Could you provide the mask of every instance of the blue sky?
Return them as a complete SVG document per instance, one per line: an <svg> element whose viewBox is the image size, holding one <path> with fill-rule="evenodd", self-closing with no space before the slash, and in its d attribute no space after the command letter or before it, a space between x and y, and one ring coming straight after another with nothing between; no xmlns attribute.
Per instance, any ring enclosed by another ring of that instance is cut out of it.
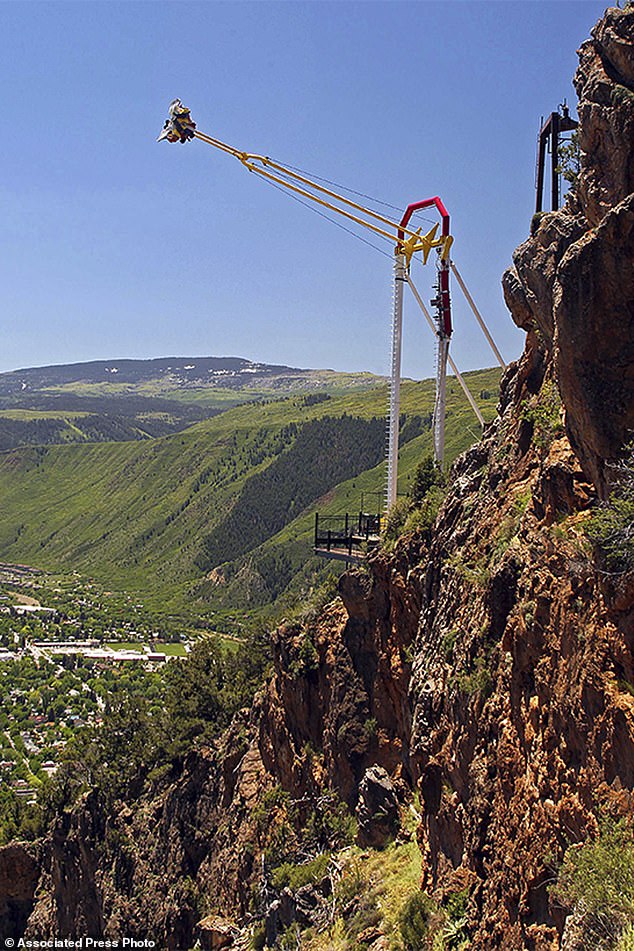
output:
<svg viewBox="0 0 634 951"><path fill-rule="evenodd" d="M0 76L4 97L0 190L0 273L3 285L1 370L93 359L179 355L235 355L271 363L388 372L392 287L391 261L251 175L235 160L197 141L185 144L155 143L171 99L181 97L201 129L247 151L261 152L400 207L438 193L452 215L453 256L507 359L518 356L524 343L504 307L499 281L516 245L526 238L534 205L535 142L540 120L566 98L574 109L575 52L606 6L593 0L466 2L59 2L0 2L3 49ZM492 365L493 358L455 286L455 329L451 350L460 370ZM419 378L433 373L433 339L411 299L406 299L403 373ZM430 266L413 271L425 299L430 297L434 271Z"/></svg>

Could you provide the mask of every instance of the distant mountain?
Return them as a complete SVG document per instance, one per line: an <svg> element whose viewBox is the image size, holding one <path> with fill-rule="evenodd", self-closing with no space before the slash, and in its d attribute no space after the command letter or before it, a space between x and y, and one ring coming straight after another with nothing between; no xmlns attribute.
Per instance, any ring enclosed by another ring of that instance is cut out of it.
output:
<svg viewBox="0 0 634 951"><path fill-rule="evenodd" d="M113 383L137 385L151 381L164 381L171 387L178 384L219 385L252 385L254 378L270 380L281 376L300 377L310 371L285 366L257 363L240 357L165 357L152 359L117 359L22 369L0 374L0 396L28 390L38 390L78 383L87 384Z"/></svg>
<svg viewBox="0 0 634 951"><path fill-rule="evenodd" d="M348 374L327 370L304 369L255 362L239 357L166 357L146 360L109 360L22 369L0 374L0 451L28 445L48 445L81 442L129 441L167 435L245 402L267 400L299 392L334 394L376 386L383 380L370 374Z"/></svg>

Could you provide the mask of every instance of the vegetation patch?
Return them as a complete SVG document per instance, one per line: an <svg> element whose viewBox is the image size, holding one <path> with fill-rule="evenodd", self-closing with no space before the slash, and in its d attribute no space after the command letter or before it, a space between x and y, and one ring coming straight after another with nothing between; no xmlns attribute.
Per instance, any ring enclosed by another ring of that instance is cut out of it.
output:
<svg viewBox="0 0 634 951"><path fill-rule="evenodd" d="M463 551L460 550L455 552L448 558L447 563L448 567L469 584L481 590L487 586L491 577L491 570L485 560L475 561L467 559Z"/></svg>
<svg viewBox="0 0 634 951"><path fill-rule="evenodd" d="M579 139L579 131L575 129L568 140L560 142L558 151L559 163L556 170L571 185L575 185L580 171L581 163L581 151ZM612 97L616 93L618 89L623 87L616 86L612 92Z"/></svg>
<svg viewBox="0 0 634 951"><path fill-rule="evenodd" d="M382 437L385 423L378 419L366 420L345 416L339 418L325 417L284 432L284 444L291 446L261 472L255 474L246 482L230 512L204 540L203 551L197 560L198 567L205 570L242 555L276 533L311 502L339 482L376 465L383 454Z"/></svg>
<svg viewBox="0 0 634 951"><path fill-rule="evenodd" d="M389 510L383 534L383 543L387 550L391 548L403 533L416 531L425 533L430 531L435 521L445 494L445 479L440 468L431 455L426 455L416 467L407 496L396 501Z"/></svg>
<svg viewBox="0 0 634 951"><path fill-rule="evenodd" d="M330 860L330 854L324 853L309 861L301 864L283 863L272 872L272 881L275 888L280 890L288 886L293 892L308 884L313 884L322 880L326 874Z"/></svg>
<svg viewBox="0 0 634 951"><path fill-rule="evenodd" d="M584 930L595 948L625 948L631 939L634 922L634 837L630 825L623 819L604 818L598 836L581 844L570 846L565 853L556 884L552 890L552 898L565 908L576 911L582 918Z"/></svg>
<svg viewBox="0 0 634 951"><path fill-rule="evenodd" d="M404 948L408 951L429 947L434 931L439 931L443 921L438 906L423 892L419 891L412 894L404 904L399 913L398 920L399 929Z"/></svg>
<svg viewBox="0 0 634 951"><path fill-rule="evenodd" d="M522 420L533 424L533 444L544 453L547 452L555 438L563 432L562 413L562 404L558 389L554 381L545 381L540 391L533 399L524 401L522 409Z"/></svg>
<svg viewBox="0 0 634 951"><path fill-rule="evenodd" d="M477 656L473 665L470 670L457 672L454 677L454 681L459 690L469 696L477 694L481 695L483 699L487 699L492 693L494 684L492 676L490 672L488 659L486 654L482 653Z"/></svg>
<svg viewBox="0 0 634 951"><path fill-rule="evenodd" d="M319 661L319 655L313 642L311 634L307 631L304 631L301 636L299 645L292 658L289 667L289 673L291 677L298 678L318 669Z"/></svg>
<svg viewBox="0 0 634 951"><path fill-rule="evenodd" d="M596 510L587 525L587 534L603 557L608 570L615 572L626 572L634 569L634 450L630 447L628 458L615 469L615 480L609 499Z"/></svg>

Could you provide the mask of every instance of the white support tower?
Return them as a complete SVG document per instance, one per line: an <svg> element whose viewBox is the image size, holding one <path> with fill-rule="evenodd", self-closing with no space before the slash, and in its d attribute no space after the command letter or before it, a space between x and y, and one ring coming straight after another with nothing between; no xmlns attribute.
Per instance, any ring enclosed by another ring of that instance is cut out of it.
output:
<svg viewBox="0 0 634 951"><path fill-rule="evenodd" d="M391 369L389 403L387 460L388 466L386 496L386 510L389 511L390 507L396 502L397 494L400 400L402 337L403 305L403 287L407 277L404 253L396 253L394 264L393 314L392 331Z"/></svg>

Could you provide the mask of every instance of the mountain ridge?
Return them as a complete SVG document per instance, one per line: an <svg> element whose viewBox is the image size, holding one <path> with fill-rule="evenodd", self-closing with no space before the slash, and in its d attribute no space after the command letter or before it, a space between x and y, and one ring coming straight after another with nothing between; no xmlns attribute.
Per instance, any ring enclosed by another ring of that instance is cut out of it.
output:
<svg viewBox="0 0 634 951"><path fill-rule="evenodd" d="M137 384L169 375L180 378L185 382L218 384L224 375L236 380L242 373L246 384L251 377L266 378L294 375L299 378L308 374L324 374L348 377L356 375L326 368L294 367L282 364L270 364L241 357L191 356L167 357L103 359L63 364L53 364L37 367L28 367L0 373L0 396L22 391L33 382L38 388L84 382L96 384L108 382ZM362 371L356 376L373 378L378 380L383 378Z"/></svg>
<svg viewBox="0 0 634 951"><path fill-rule="evenodd" d="M72 443L142 440L180 431L193 423L213 416L241 403L274 399L297 392L315 396L367 389L384 383L384 379L368 373L348 373L329 370L305 369L256 362L238 357L161 357L149 359L104 360L30 368L0 374L0 451L24 445L50 445Z"/></svg>

